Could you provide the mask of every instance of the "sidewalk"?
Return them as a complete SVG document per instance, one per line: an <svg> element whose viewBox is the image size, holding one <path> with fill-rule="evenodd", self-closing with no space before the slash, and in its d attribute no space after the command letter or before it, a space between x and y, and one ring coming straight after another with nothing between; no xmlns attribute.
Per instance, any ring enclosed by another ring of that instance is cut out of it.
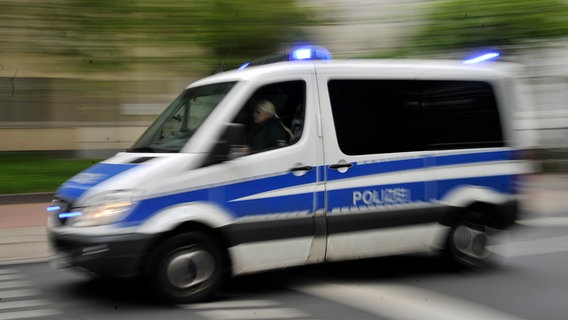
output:
<svg viewBox="0 0 568 320"><path fill-rule="evenodd" d="M568 217L568 174L542 174L540 175L534 175L525 177L521 184L521 195L522 205L521 210L525 212L529 212L533 218L560 217Z"/></svg>
<svg viewBox="0 0 568 320"><path fill-rule="evenodd" d="M44 195L20 195L8 197L4 197L4 202L0 201L0 265L7 264L43 261L47 260L51 254L50 250L47 244L46 233L47 214L46 209L49 203L49 199ZM530 213L531 217L521 216L521 219L536 219L561 217L568 218L568 174L546 174L526 177L521 183L522 195L521 214ZM14 199L18 199L23 203L13 204Z"/></svg>
<svg viewBox="0 0 568 320"><path fill-rule="evenodd" d="M7 204L0 205L0 265L6 264L42 261L46 261L51 254L47 244L46 229L47 218L46 209L49 202L43 203Z"/></svg>

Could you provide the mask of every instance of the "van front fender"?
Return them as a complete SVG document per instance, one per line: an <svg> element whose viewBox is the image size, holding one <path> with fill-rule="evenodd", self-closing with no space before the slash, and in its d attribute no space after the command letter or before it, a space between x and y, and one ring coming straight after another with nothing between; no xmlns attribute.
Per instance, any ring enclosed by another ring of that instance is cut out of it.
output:
<svg viewBox="0 0 568 320"><path fill-rule="evenodd" d="M201 202L193 202L180 204L163 209L146 221L138 228L137 232L142 233L155 234L169 231L174 229L181 224L189 221L199 223L207 226L213 229L221 227L230 224L234 219L229 213L213 203Z"/></svg>

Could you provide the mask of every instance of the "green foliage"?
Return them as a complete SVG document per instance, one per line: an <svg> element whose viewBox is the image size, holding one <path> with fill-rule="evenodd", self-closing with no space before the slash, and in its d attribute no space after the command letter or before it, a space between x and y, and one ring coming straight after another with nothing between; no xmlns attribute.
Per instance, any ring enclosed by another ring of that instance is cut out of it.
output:
<svg viewBox="0 0 568 320"><path fill-rule="evenodd" d="M568 36L568 6L564 0L480 0L476 1L466 0L449 0L436 3L427 17L427 24L414 41L415 47L431 51L446 51L454 49L469 49L516 45L531 41L546 40L551 38Z"/></svg>
<svg viewBox="0 0 568 320"><path fill-rule="evenodd" d="M211 50L217 61L234 66L252 58L274 53L291 45L296 41L306 40L302 28L309 24L309 17L306 10L300 11L293 0L277 0L265 1L243 0L201 0L195 2L195 11L201 13L195 16L195 23L197 27L195 34L195 38L199 44Z"/></svg>
<svg viewBox="0 0 568 320"><path fill-rule="evenodd" d="M34 153L16 152L2 152L0 155L0 194L8 194L38 192L53 192L65 181L77 173L99 161L92 159L73 159Z"/></svg>
<svg viewBox="0 0 568 320"><path fill-rule="evenodd" d="M233 65L261 54L272 53L286 44L298 40L305 40L302 28L309 22L307 9L298 7L295 0L194 0L190 1L168 0L130 0L124 1L102 0L32 0L26 1L0 0L0 29L3 33L3 52L48 55L52 57L65 57L65 64L56 67L83 72L120 71L138 64L156 64L165 69L172 65L180 66L187 62L207 62L212 68L228 62ZM169 72L182 72L170 67Z"/></svg>

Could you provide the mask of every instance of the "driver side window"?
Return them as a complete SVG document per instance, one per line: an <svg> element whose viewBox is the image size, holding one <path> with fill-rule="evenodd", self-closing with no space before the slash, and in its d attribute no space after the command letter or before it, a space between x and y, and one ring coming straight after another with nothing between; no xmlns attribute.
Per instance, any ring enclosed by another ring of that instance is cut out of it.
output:
<svg viewBox="0 0 568 320"><path fill-rule="evenodd" d="M236 117L232 122L243 126L245 130L244 144L241 155L252 153L257 153L287 146L295 143L300 140L303 131L305 112L305 99L306 85L304 81L290 81L271 84L261 87L252 95Z"/></svg>

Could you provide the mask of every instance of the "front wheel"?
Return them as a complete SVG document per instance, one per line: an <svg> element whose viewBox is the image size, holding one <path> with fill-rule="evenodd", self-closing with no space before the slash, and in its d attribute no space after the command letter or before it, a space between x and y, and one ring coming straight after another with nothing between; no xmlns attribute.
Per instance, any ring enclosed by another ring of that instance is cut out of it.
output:
<svg viewBox="0 0 568 320"><path fill-rule="evenodd" d="M445 251L445 255L450 261L459 266L470 268L478 268L486 266L491 259L491 253L488 248L491 241L490 229L481 221L462 220L452 227L448 235Z"/></svg>
<svg viewBox="0 0 568 320"><path fill-rule="evenodd" d="M178 303L186 303L206 300L211 298L219 289L225 277L225 265L222 252L211 237L203 233L195 232L190 232L177 235L167 240L158 249L151 264L149 274L151 283L158 294L167 301Z"/></svg>

